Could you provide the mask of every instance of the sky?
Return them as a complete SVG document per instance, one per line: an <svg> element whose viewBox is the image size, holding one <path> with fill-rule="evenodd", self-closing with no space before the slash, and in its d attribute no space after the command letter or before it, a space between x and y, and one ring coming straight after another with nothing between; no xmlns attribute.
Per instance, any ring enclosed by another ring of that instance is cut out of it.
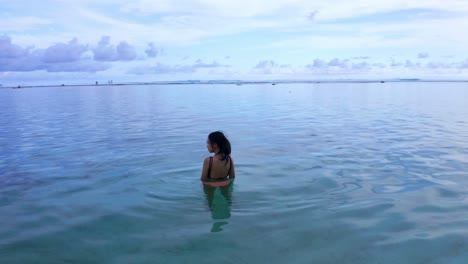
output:
<svg viewBox="0 0 468 264"><path fill-rule="evenodd" d="M0 85L6 85L94 83L148 81L205 80L301 80L419 78L432 79L468 79L468 0L278 0L131 0L44 0L38 1L12 0L0 0Z"/></svg>

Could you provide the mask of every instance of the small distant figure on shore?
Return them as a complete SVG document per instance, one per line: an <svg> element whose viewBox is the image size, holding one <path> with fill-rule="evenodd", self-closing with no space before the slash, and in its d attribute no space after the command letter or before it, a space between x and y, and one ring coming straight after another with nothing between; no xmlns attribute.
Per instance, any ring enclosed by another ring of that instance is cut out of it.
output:
<svg viewBox="0 0 468 264"><path fill-rule="evenodd" d="M96 87L98 85L98 81L96 81Z"/></svg>
<svg viewBox="0 0 468 264"><path fill-rule="evenodd" d="M201 176L201 180L205 186L219 187L228 185L232 182L230 181L235 178L235 168L233 160L230 155L231 153L231 145L229 141L221 131L217 131L209 134L207 140L207 148L210 153L214 153L214 155L204 159L202 172Z"/></svg>

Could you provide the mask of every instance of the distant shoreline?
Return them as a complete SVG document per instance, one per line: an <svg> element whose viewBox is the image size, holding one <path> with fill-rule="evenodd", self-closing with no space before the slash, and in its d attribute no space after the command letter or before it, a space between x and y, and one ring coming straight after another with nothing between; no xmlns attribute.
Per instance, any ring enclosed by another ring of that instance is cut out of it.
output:
<svg viewBox="0 0 468 264"><path fill-rule="evenodd" d="M410 82L436 82L443 83L445 82L468 83L468 80L442 80L420 79L415 79L410 78L406 79L393 79L371 80L352 80L354 79L346 80L261 80L257 81L235 80L192 80L170 81L140 82L105 83L99 84L100 83L78 84L59 84L37 85L28 85L6 86L0 85L0 89L11 89L34 88L57 87L99 87L120 86L143 85L185 85L212 84L217 85L224 84L239 85L237 86L252 84L269 84L273 85L280 84L301 84L312 83L316 84L321 83L379 83Z"/></svg>

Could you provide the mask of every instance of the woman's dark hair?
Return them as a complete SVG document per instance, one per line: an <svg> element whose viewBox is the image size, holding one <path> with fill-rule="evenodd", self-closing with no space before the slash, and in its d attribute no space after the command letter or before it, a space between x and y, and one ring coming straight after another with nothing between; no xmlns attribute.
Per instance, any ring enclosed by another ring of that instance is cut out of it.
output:
<svg viewBox="0 0 468 264"><path fill-rule="evenodd" d="M208 138L210 142L210 144L217 144L220 150L219 152L225 156L220 160L226 160L226 164L228 162L229 156L231 153L231 145L229 141L222 132L218 131L209 134Z"/></svg>

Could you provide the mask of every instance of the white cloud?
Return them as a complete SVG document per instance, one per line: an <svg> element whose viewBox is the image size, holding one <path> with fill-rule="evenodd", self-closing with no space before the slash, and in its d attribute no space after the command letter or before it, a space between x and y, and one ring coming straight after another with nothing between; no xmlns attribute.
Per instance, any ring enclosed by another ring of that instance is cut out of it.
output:
<svg viewBox="0 0 468 264"><path fill-rule="evenodd" d="M7 35L0 38L0 71L11 72L23 72L43 70L50 72L94 72L108 69L110 65L93 61L83 56L88 49L88 45L79 44L77 38L73 39L67 43L57 43L45 49L23 48L20 46L12 43L11 39Z"/></svg>
<svg viewBox="0 0 468 264"><path fill-rule="evenodd" d="M157 63L152 65L137 66L128 71L128 73L133 74L141 75L148 74L166 74L189 73L193 73L201 69L229 68L231 66L218 63L218 62L214 61L210 63L206 63L199 59L192 64L186 64L182 65L178 64L174 65L161 63Z"/></svg>
<svg viewBox="0 0 468 264"><path fill-rule="evenodd" d="M318 13L318 11L312 11L314 12L310 12L307 16L308 20L313 21L315 20Z"/></svg>
<svg viewBox="0 0 468 264"><path fill-rule="evenodd" d="M264 74L272 74L274 69L279 67L279 65L272 60L265 60L258 62L258 64L253 68L259 72L260 72Z"/></svg>
<svg viewBox="0 0 468 264"><path fill-rule="evenodd" d="M116 47L110 43L110 36L103 36L99 42L97 47L93 49L94 55L94 59L98 61L117 61L121 60L124 61L128 61L136 59L137 55L134 47L124 41L120 42L117 47Z"/></svg>
<svg viewBox="0 0 468 264"><path fill-rule="evenodd" d="M303 32L308 37L297 37L298 40L309 37L325 37L319 30L329 33L340 34L339 28L353 32L360 31L355 37L372 38L377 43L389 43L384 39L374 36L380 34L405 31L410 36L418 31L425 35L434 34L433 26L441 27L440 23L431 23L421 26L417 23L409 25L395 21L393 29L386 25L378 25L366 24L354 26L343 24L325 26L324 23L338 19L358 17L364 15L413 8L431 8L455 12L462 12L468 10L468 6L462 1L448 0L443 3L435 0L422 2L414 0L372 1L357 0L352 2L340 0L321 1L291 0L272 1L264 0L237 1L193 0L162 0L158 1L148 0L127 1L119 0L114 1L106 0L97 2L86 1L67 3L74 12L74 16L57 13L54 18L57 24L64 27L70 32L76 32L80 39L90 42L96 41L96 36L108 35L115 39L119 37L130 40L137 45L142 45L154 40L164 45L190 45L203 42L216 37L259 31L284 32L290 31ZM353 42L353 36L338 35L343 39L348 39L343 43ZM307 18L312 14L315 22L313 26ZM310 35L311 26L319 28ZM108 12L103 12L104 7L112 7ZM409 41L415 43L419 36ZM451 37L462 38L456 29L458 35ZM389 44L380 44L380 46L392 46ZM420 28L413 28L416 24ZM94 6L102 8L91 8Z"/></svg>
<svg viewBox="0 0 468 264"><path fill-rule="evenodd" d="M464 61L461 62L456 66L460 69L468 69L468 59L467 59Z"/></svg>
<svg viewBox="0 0 468 264"><path fill-rule="evenodd" d="M405 64L404 62L404 67L409 68L420 67L420 64L416 63L414 63L411 61L410 60L406 60Z"/></svg>
<svg viewBox="0 0 468 264"><path fill-rule="evenodd" d="M335 59L330 60L328 64L329 67L333 67L346 68L347 66L347 60L341 60L337 58L333 58Z"/></svg>
<svg viewBox="0 0 468 264"><path fill-rule="evenodd" d="M29 53L29 49L25 48L23 48L20 46L12 43L11 38L8 36L0 36L0 59L16 58L20 58L25 56Z"/></svg>
<svg viewBox="0 0 468 264"><path fill-rule="evenodd" d="M453 63L435 62L428 62L425 67L429 69L451 69L460 68L460 67L462 64L462 62L458 63Z"/></svg>
<svg viewBox="0 0 468 264"><path fill-rule="evenodd" d="M135 67L128 71L128 73L133 74L139 75L154 74L166 74L189 73L194 71L194 68L189 66L190 65L171 65L159 63L157 63L153 65L148 65Z"/></svg>
<svg viewBox="0 0 468 264"><path fill-rule="evenodd" d="M136 59L137 55L134 47L124 41L120 42L116 49L118 57L117 58L121 60L125 60L127 61Z"/></svg>
<svg viewBox="0 0 468 264"><path fill-rule="evenodd" d="M468 35L461 34L468 23L468 2L463 0L408 0L376 1L360 0L350 1L340 0L318 1L296 0L256 0L242 1L192 0L99 0L66 1L48 0L28 3L28 8L23 8L25 1L6 1L2 7L3 21L0 25L0 32L4 32L16 40L14 45L9 37L0 37L0 71L32 71L38 69L51 72L62 71L84 71L93 72L105 70L105 74L117 68L126 73L130 67L136 72L143 73L144 59L159 62L149 66L152 73L193 73L194 77L209 71L217 72L228 71L233 74L252 71L252 65L257 65L253 70L255 74L281 74L285 76L314 71L329 74L355 73L381 71L409 72L427 70L457 70L457 74L467 76L466 61L458 61L460 56L444 57L448 49L453 54L465 54L468 43ZM177 64L185 56L192 58L203 56L204 61L190 62L186 59L181 66ZM226 59L225 53L230 55L229 65L224 65L215 60ZM37 10L32 16L29 10ZM271 60L261 61L263 57ZM72 16L68 10L73 10Z"/></svg>
<svg viewBox="0 0 468 264"><path fill-rule="evenodd" d="M303 5L318 11L319 12L316 19L320 21L342 19L363 16L371 14L391 12L406 9L432 9L457 12L464 12L468 11L468 4L462 0L450 0L446 1L430 0L426 1L412 0L396 0L388 1L382 0L378 1L358 0L353 1L339 0L331 0L327 1L302 1Z"/></svg>
<svg viewBox="0 0 468 264"><path fill-rule="evenodd" d="M430 57L429 56L429 54L427 53L419 53L418 56L418 58L422 58L422 59Z"/></svg>
<svg viewBox="0 0 468 264"><path fill-rule="evenodd" d="M371 58L368 56L356 56L358 57L354 57L351 59L360 60L367 60Z"/></svg>
<svg viewBox="0 0 468 264"><path fill-rule="evenodd" d="M145 52L149 58L150 57L153 58L157 56L158 54L158 50L155 45L155 44L151 42L152 43L148 43L148 47L145 51Z"/></svg>
<svg viewBox="0 0 468 264"><path fill-rule="evenodd" d="M71 42L65 43L58 43L51 46L45 49L43 57L44 62L50 63L65 62L74 62L80 60L82 56L88 49L88 45L79 44L77 39L75 38L70 41Z"/></svg>
<svg viewBox="0 0 468 264"><path fill-rule="evenodd" d="M6 36L2 36L0 39L0 71L31 71L40 68L40 61L41 59L40 52L33 52L31 48L23 48L20 46L12 43L10 37Z"/></svg>
<svg viewBox="0 0 468 264"><path fill-rule="evenodd" d="M253 68L257 69L261 69L277 67L278 65L272 60L265 60L261 61Z"/></svg>
<svg viewBox="0 0 468 264"><path fill-rule="evenodd" d="M270 74L268 75L275 74L294 74L295 70L291 65L287 64L279 64L272 60L264 60L260 61L253 67L252 72L258 74Z"/></svg>
<svg viewBox="0 0 468 264"><path fill-rule="evenodd" d="M11 17L2 17L2 23L0 23L0 31L5 32L24 31L37 29L44 26L53 24L53 20L34 16L29 16Z"/></svg>
<svg viewBox="0 0 468 264"><path fill-rule="evenodd" d="M372 65L370 63L366 62L361 62L359 63L353 63L351 67L353 69L358 70L367 69L371 69L372 67Z"/></svg>
<svg viewBox="0 0 468 264"><path fill-rule="evenodd" d="M313 64L309 64L305 66L307 67L310 68L321 68L327 66L327 63L323 60L319 59L315 59L313 62Z"/></svg>
<svg viewBox="0 0 468 264"><path fill-rule="evenodd" d="M305 65L307 66L305 67L311 69L330 68L339 68L344 69L349 68L348 61L349 60L341 60L337 58L335 58L328 61L323 60L319 59L315 59L312 64Z"/></svg>
<svg viewBox="0 0 468 264"><path fill-rule="evenodd" d="M191 66L194 68L212 68L225 67L229 67L228 65L224 65L219 63L215 61L214 61L210 63L206 63L204 62L200 59L199 59Z"/></svg>
<svg viewBox="0 0 468 264"><path fill-rule="evenodd" d="M380 0L375 1L361 0L350 1L342 0L317 1L299 0L278 0L274 1L264 0L247 0L229 1L207 0L162 0L158 1L148 0L136 0L122 5L120 9L125 12L143 14L141 15L174 13L189 14L200 14L206 16L220 16L228 18L237 17L273 16L279 14L296 16L300 13L306 16L315 12L317 16L312 17L322 20L329 20L353 17L383 12L387 12L404 9L415 9L419 8L430 9L435 9L458 12L468 10L468 4L462 0L449 0L445 1L433 0L422 1L416 0L394 0L390 1ZM309 10L309 12L304 13L304 10ZM120 1L121 4L126 1Z"/></svg>
<svg viewBox="0 0 468 264"><path fill-rule="evenodd" d="M122 7L122 10L126 12L137 12L146 15L150 14L173 13L181 13L223 16L228 18L237 17L250 17L260 15L266 15L278 12L296 4L304 4L306 1L282 0L271 1L267 0L241 1L228 1L206 0L194 0L190 1L184 0L162 0L158 1L146 0L134 0L136 1L129 2Z"/></svg>
<svg viewBox="0 0 468 264"><path fill-rule="evenodd" d="M93 61L79 61L81 62L67 63L60 63L48 64L43 68L49 72L82 72L93 73L106 70L110 68L110 65L102 63L97 63Z"/></svg>
<svg viewBox="0 0 468 264"><path fill-rule="evenodd" d="M418 75L424 72L432 72L433 69L442 69L453 74L456 70L468 68L468 60L456 63L449 63L433 61L426 64L423 64L409 60L399 61L393 61L387 65L382 63L373 63L365 62L353 63L349 60L341 60L336 58L331 60L326 60L316 59L310 64L304 66L305 69L317 74L321 73L332 74L358 74L365 75L383 69L387 69L387 72L394 72L394 77L406 71L406 73ZM408 72L409 68L413 71Z"/></svg>

